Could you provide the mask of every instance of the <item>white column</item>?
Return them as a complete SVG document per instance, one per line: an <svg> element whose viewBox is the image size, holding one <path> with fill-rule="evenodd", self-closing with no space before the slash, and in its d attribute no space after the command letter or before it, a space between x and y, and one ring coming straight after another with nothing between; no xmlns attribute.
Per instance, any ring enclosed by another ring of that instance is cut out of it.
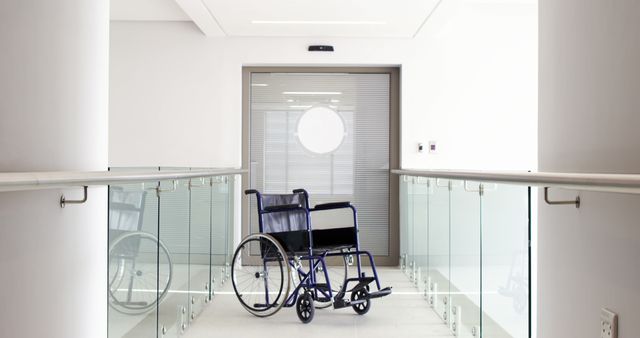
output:
<svg viewBox="0 0 640 338"><path fill-rule="evenodd" d="M546 171L638 174L640 170L640 134L637 129L640 124L640 41L640 0L598 1L570 0L539 0L540 51L539 92L539 170ZM640 293L637 288L640 283L640 195L581 191L581 208L546 205L539 195L538 236L538 337L548 338L597 336L601 326L600 312L603 306L619 314L619 337L637 336L640 331ZM554 194L560 198L571 198L577 192L556 190Z"/></svg>
<svg viewBox="0 0 640 338"><path fill-rule="evenodd" d="M0 4L0 147L0 171L83 170L105 170L107 166L108 105L108 58L109 0L2 0ZM74 189L0 193L0 337L106 337L107 304L106 300L107 236L106 188L90 186L88 203L81 205L70 205L62 210L57 203L62 192L69 198L81 198L81 188Z"/></svg>

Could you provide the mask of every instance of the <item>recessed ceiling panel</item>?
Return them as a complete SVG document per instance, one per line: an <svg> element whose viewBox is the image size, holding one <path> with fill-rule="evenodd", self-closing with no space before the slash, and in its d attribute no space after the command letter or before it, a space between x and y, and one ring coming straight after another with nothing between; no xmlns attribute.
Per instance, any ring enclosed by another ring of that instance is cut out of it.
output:
<svg viewBox="0 0 640 338"><path fill-rule="evenodd" d="M227 36L313 36L336 37L413 37L439 1L437 0L360 0L354 1L340 0L201 0L212 16Z"/></svg>

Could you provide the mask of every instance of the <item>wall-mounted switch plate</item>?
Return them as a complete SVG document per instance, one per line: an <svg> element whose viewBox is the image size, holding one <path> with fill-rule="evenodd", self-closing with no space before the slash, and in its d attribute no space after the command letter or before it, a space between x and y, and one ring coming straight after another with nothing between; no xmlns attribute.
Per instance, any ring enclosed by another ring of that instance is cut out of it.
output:
<svg viewBox="0 0 640 338"><path fill-rule="evenodd" d="M429 141L428 145L428 149L430 154L436 154L437 152L437 141Z"/></svg>
<svg viewBox="0 0 640 338"><path fill-rule="evenodd" d="M601 338L617 338L618 326L618 318L617 314L605 308L601 308Z"/></svg>

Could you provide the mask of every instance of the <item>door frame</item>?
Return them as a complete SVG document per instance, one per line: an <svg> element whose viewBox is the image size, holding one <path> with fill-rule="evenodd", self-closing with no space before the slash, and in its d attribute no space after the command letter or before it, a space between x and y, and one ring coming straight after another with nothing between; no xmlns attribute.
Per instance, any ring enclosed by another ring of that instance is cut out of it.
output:
<svg viewBox="0 0 640 338"><path fill-rule="evenodd" d="M400 95L400 82L401 70L400 66L378 67L362 67L352 66L348 67L320 66L301 67L297 66L290 67L282 66L243 66L242 71L242 168L250 168L250 123L251 73L349 73L372 74L390 74L389 123L389 168L399 168L401 161L401 131L400 124L401 118ZM392 174L389 169L389 223L388 256L373 256L377 266L397 266L399 262L399 179ZM254 197L242 194L242 202L241 233L242 239L249 234L249 199ZM242 174L242 192L249 188L251 172Z"/></svg>

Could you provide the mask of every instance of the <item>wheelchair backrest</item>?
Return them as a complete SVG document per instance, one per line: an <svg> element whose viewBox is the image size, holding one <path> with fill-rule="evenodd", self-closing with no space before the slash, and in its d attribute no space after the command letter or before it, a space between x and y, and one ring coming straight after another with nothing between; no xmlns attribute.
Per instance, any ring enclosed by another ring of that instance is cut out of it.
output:
<svg viewBox="0 0 640 338"><path fill-rule="evenodd" d="M111 186L109 194L109 230L135 231L139 231L142 226L144 209L145 203L146 191L126 191L120 188L112 187Z"/></svg>
<svg viewBox="0 0 640 338"><path fill-rule="evenodd" d="M274 233L278 232L307 230L307 223L306 214L300 210L293 211L269 213L263 214L262 233ZM272 206L299 204L302 208L307 208L306 199L303 193L296 193L292 194L262 194L262 209Z"/></svg>

